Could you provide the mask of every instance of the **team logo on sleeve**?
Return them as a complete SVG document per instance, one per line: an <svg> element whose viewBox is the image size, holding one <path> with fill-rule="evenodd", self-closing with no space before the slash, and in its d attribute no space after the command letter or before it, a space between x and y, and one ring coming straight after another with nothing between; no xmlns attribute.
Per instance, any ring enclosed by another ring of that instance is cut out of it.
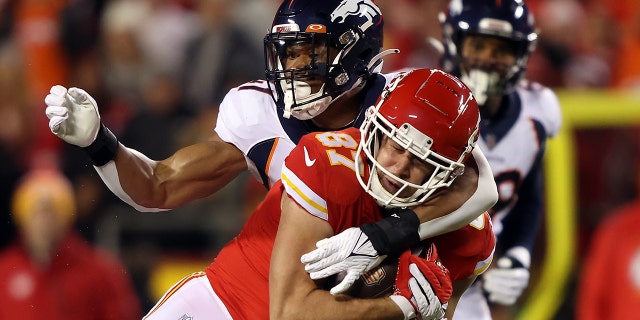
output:
<svg viewBox="0 0 640 320"><path fill-rule="evenodd" d="M366 18L365 22L359 25L361 30L364 31L374 24L379 22L382 18L379 8L370 0L361 0L357 1L349 0L343 0L334 11L330 15L332 22L344 23L347 18L351 16L357 16Z"/></svg>

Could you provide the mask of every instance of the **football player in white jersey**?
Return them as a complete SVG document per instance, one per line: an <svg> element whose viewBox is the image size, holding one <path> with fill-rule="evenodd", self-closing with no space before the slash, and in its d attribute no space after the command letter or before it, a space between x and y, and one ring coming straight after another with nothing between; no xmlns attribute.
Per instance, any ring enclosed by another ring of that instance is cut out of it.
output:
<svg viewBox="0 0 640 320"><path fill-rule="evenodd" d="M449 5L447 14L442 13L444 49L442 68L461 78L471 89L479 104L481 113L480 136L478 144L488 159L498 187L499 200L490 211L498 241L495 267L487 271L476 284L465 293L457 309L454 319L491 319L488 299L492 304L513 305L528 285L532 249L542 214L542 172L541 163L547 139L557 134L561 124L560 108L556 95L549 89L539 84L526 81L523 77L529 56L535 47L537 35L533 18L525 4L518 0L452 0ZM304 256L302 260L313 277L321 278L342 270L360 270L365 264L349 257L348 251L338 245L345 241L340 234L324 242L315 250Z"/></svg>
<svg viewBox="0 0 640 320"><path fill-rule="evenodd" d="M357 127L362 123L366 108L373 105L393 75L383 75L379 73L385 52L381 52L383 20L379 8L370 0L285 0L275 15L271 31L265 38L266 79L241 85L231 90L222 101L215 131L208 141L184 147L165 160L153 160L141 153L122 145L101 121L95 100L83 90L55 85L44 101L51 131L68 143L81 147L90 157L99 175L114 194L139 211L165 211L212 194L236 177L241 172L248 169L268 188L280 178L283 161L305 133ZM477 211L468 208L491 207L497 199L497 192L486 159L478 149L467 162L465 171L446 192L439 193L418 209L405 211L395 228L383 227L377 248L383 254L388 247L393 247L423 238L454 230L477 218Z"/></svg>
<svg viewBox="0 0 640 320"><path fill-rule="evenodd" d="M472 90L479 104L481 113L480 137L477 143L489 160L499 192L499 200L490 211L498 241L494 266L484 274L479 282L463 296L454 319L491 319L485 298L493 305L513 305L528 286L531 254L543 212L543 175L541 166L547 139L556 135L561 127L561 114L557 97L549 88L523 79L528 57L535 48L537 37L533 16L525 4L518 0L489 1L467 0L452 0L443 21L444 54L442 68L460 77Z"/></svg>

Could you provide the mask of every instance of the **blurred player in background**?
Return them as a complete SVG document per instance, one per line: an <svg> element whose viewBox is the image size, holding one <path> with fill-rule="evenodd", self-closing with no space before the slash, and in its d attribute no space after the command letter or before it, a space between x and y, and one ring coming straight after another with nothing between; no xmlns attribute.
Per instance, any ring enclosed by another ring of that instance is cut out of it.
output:
<svg viewBox="0 0 640 320"><path fill-rule="evenodd" d="M307 134L285 160L281 181L276 182L265 199L248 220L241 233L222 250L205 272L195 273L169 289L145 319L177 319L181 317L231 319L410 319L439 319L443 316L453 280L453 295L459 297L461 293L490 263L495 243L489 217L482 213L483 208L471 208L478 212L479 218L464 228L427 240L436 244L442 264L449 269L451 278L436 276L443 271L433 259L428 261L409 254L402 255L396 282L399 291L390 297L370 299L353 299L323 290L323 283L311 280L300 261L301 254L313 247L317 241L354 226L364 224L369 227L386 215L389 223L401 210L392 210L421 203L440 188L446 189L464 168L464 160L472 153L477 135L479 112L470 92L458 79L441 71L423 69L401 75L393 80L377 105L370 108L361 130L350 128L341 131ZM453 299L448 315L454 311L455 303ZM414 245L421 240L414 233Z"/></svg>
<svg viewBox="0 0 640 320"><path fill-rule="evenodd" d="M214 193L245 170L250 170L266 187L270 187L280 178L283 161L302 136L309 132L358 127L363 121L366 107L373 105L392 76L379 74L383 56L390 52L381 52L383 20L380 10L369 0L333 0L321 1L300 0L283 2L276 14L271 31L265 38L266 80L247 83L231 90L221 104L215 131L208 141L182 148L165 160L155 161L137 151L123 146L101 121L95 100L81 89L54 86L44 101L51 131L65 141L82 148L87 152L100 176L113 193L139 211L159 211L168 210ZM476 148L467 163L467 169L446 192L436 194L424 205L415 209L421 221L426 223L410 233L392 235L393 241L405 242L419 232L422 238L460 228L477 217L477 212L468 208L484 207L488 209L496 200L495 184L483 154ZM409 211L401 217L407 225L416 218L415 212ZM393 234L396 229L386 229Z"/></svg>
<svg viewBox="0 0 640 320"><path fill-rule="evenodd" d="M640 227L640 201L636 200L611 212L599 226L591 242L583 267L578 288L578 297L576 305L576 319L585 320L608 319L633 319L638 317L638 304L640 304L640 237L638 231Z"/></svg>
<svg viewBox="0 0 640 320"><path fill-rule="evenodd" d="M140 303L124 267L116 258L109 253L97 250L81 238L73 229L75 214L75 199L71 183L59 172L46 169L34 169L26 174L15 190L12 199L12 217L18 229L18 238L0 254L0 319L139 319L141 315Z"/></svg>
<svg viewBox="0 0 640 320"><path fill-rule="evenodd" d="M499 200L490 211L498 241L496 249L496 262L468 292L462 298L455 319L491 319L485 298L492 304L509 306L514 304L528 285L532 249L538 232L543 210L543 184L542 161L547 139L557 134L561 124L560 108L557 98L551 90L539 84L526 81L524 75L528 59L535 47L538 36L535 29L534 19L524 2L517 0L494 1L490 0L452 0L449 5L447 14L443 18L443 32L444 50L442 68L456 75L471 89L478 102L481 114L479 145L489 160L498 188Z"/></svg>

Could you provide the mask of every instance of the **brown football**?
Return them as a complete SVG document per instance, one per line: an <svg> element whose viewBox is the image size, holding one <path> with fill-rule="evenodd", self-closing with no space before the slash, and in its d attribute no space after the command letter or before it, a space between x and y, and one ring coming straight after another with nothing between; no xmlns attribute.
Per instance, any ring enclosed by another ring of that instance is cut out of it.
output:
<svg viewBox="0 0 640 320"><path fill-rule="evenodd" d="M398 258L387 258L379 265L373 269L359 277L345 294L359 298L374 298L392 295L394 287L397 271L398 265L397 266ZM329 281L329 283L337 284L339 279L343 278L345 274L340 274L335 279L335 281Z"/></svg>

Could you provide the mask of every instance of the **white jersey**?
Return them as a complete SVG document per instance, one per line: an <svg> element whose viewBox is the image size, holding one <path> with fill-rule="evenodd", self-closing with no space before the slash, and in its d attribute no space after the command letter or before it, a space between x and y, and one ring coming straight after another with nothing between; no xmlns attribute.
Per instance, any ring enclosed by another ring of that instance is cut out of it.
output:
<svg viewBox="0 0 640 320"><path fill-rule="evenodd" d="M286 119L282 116L283 111L277 107L271 96L271 90L265 81L261 80L243 84L229 91L221 104L215 131L221 139L234 145L244 153L249 169L265 186L269 187L280 179L282 166L285 158L295 146L303 135L310 132L329 130L324 128L319 128L310 121L302 121L294 118ZM351 126L359 127L364 119L364 112L369 106L373 105L386 85L396 75L393 73L385 75L375 73L368 82L364 103L356 120ZM329 128L334 131L344 128Z"/></svg>
<svg viewBox="0 0 640 320"><path fill-rule="evenodd" d="M478 145L484 153L491 166L498 188L499 200L490 211L499 248L503 250L519 246L525 247L530 251L537 234L538 226L542 213L542 181L541 162L547 139L556 135L561 127L561 115L559 103L556 96L550 89L535 83L524 82L512 93L503 99L502 113L488 121L482 120ZM463 294L456 308L453 320L491 320L490 310L479 281L477 282Z"/></svg>
<svg viewBox="0 0 640 320"><path fill-rule="evenodd" d="M500 234L502 227L501 221L518 201L518 192L522 186L525 178L539 165L544 149L546 139L554 136L558 133L561 123L561 115L559 103L553 91L536 83L525 82L517 87L516 91L507 98L509 106L495 123L482 122L478 141L478 145L485 155L490 164L498 187L499 199L491 211L494 222L494 230L496 234Z"/></svg>

